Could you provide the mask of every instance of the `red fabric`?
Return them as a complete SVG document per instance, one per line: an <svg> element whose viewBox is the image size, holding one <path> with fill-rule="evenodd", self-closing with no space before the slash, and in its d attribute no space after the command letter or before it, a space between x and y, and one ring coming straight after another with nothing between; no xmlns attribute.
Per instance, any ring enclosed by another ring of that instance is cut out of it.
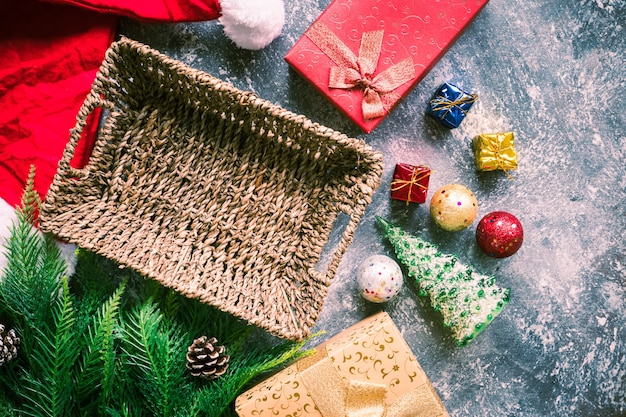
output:
<svg viewBox="0 0 626 417"><path fill-rule="evenodd" d="M176 1L158 0L45 0L55 3L71 4L93 10L132 18L145 20L177 22L186 21L201 21L217 19L220 15L221 10L217 0L180 0Z"/></svg>
<svg viewBox="0 0 626 417"><path fill-rule="evenodd" d="M188 0L52 0L48 2L33 0L14 0L3 6L0 15L0 197L12 205L18 205L31 163L36 167L35 187L43 199L51 183L69 136L69 130L74 126L76 115L90 88L95 75L114 36L118 15L166 22L211 20L219 17L219 7L216 1ZM91 123L81 141L72 165L81 166L89 158L85 149L90 149L95 137L96 123Z"/></svg>

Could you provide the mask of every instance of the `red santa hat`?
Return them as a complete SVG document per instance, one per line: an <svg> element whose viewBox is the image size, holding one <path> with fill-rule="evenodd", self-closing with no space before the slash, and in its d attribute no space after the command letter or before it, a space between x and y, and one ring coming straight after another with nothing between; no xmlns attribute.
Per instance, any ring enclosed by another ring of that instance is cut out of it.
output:
<svg viewBox="0 0 626 417"><path fill-rule="evenodd" d="M86 9L141 20L180 22L185 21L208 21L217 19L224 27L225 34L233 40L235 44L241 48L255 50L265 47L281 33L284 22L284 5L282 0L136 0L132 1L122 0L46 0L53 3L75 5Z"/></svg>
<svg viewBox="0 0 626 417"><path fill-rule="evenodd" d="M11 225L15 218L14 208L18 205L31 165L36 167L35 190L44 198L75 122L76 115L91 86L106 51L116 33L117 19L122 16L147 22L165 22L216 21L223 26L224 33L239 47L252 50L264 48L281 33L284 22L284 0L15 0L0 15L0 129L0 278L4 261L3 248ZM96 123L92 123L82 146L89 150L95 138ZM60 245L71 266L72 246ZM79 152L78 159L84 161L89 157Z"/></svg>

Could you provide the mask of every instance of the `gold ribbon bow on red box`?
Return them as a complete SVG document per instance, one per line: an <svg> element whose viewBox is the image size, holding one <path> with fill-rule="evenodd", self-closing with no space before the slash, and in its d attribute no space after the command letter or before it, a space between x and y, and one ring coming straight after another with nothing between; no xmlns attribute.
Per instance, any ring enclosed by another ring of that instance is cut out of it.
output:
<svg viewBox="0 0 626 417"><path fill-rule="evenodd" d="M407 58L400 62L375 75L382 47L384 31L380 30L365 32L362 35L358 58L347 45L323 23L317 21L306 31L306 36L330 58L337 66L330 68L329 88L348 89L358 88L363 90L362 106L363 118L367 120L382 117L402 97L393 90L416 77L412 58Z"/></svg>

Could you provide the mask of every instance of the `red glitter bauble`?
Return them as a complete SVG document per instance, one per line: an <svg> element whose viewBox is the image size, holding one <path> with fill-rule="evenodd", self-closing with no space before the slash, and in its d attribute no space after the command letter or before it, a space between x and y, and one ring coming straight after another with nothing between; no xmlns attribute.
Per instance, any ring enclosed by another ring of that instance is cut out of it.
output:
<svg viewBox="0 0 626 417"><path fill-rule="evenodd" d="M519 220L513 215L507 212L497 211L485 215L480 221L476 230L476 237L478 245L483 252L491 257L500 258L508 257L516 253L521 246L523 241L523 229Z"/></svg>

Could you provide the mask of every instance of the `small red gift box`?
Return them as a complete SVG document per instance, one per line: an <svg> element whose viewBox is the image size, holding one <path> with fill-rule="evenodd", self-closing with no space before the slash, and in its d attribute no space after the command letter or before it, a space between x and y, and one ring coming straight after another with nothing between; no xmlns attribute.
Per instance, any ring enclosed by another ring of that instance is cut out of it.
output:
<svg viewBox="0 0 626 417"><path fill-rule="evenodd" d="M391 198L398 200L405 201L407 205L411 202L418 203L424 203L426 200L431 170L425 165L414 166L409 164L398 163L395 168L391 185Z"/></svg>
<svg viewBox="0 0 626 417"><path fill-rule="evenodd" d="M285 60L343 112L367 133L371 132L431 69L489 0L444 0L440 1L424 0L385 2L378 0L334 0L308 29L287 54Z"/></svg>

